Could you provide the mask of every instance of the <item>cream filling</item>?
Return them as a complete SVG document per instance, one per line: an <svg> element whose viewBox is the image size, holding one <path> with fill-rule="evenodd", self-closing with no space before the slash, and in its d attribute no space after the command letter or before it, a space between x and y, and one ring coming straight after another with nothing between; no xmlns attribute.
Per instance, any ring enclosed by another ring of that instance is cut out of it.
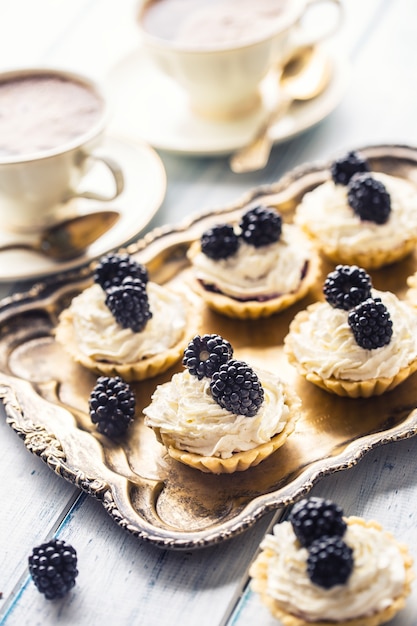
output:
<svg viewBox="0 0 417 626"><path fill-rule="evenodd" d="M275 435L282 431L289 417L289 408L285 401L284 388L282 382L269 372L257 371L265 392L264 401L256 415L249 417L234 414L221 407L212 397L210 389L210 380L206 378L199 380L186 370L174 375L170 381L158 386L153 394L151 404L144 409L145 424L150 427L156 427L174 439L176 448L202 455L229 458L236 452L245 451L267 442Z"/></svg>
<svg viewBox="0 0 417 626"><path fill-rule="evenodd" d="M296 291L300 284L305 265L311 255L311 247L305 236L295 226L284 224L280 240L276 243L258 248L242 242L234 255L226 259L212 260L200 251L192 258L192 262L196 278L209 285L213 285L223 294L237 298L251 299L281 295Z"/></svg>
<svg viewBox="0 0 417 626"><path fill-rule="evenodd" d="M150 281L147 285L147 291L152 318L148 321L143 331L135 333L128 328L124 329L118 325L105 302L105 293L99 285L95 284L86 289L73 299L70 308L74 332L75 340L81 352L92 359L120 363L132 363L163 352L172 347L180 340L186 329L186 315L181 297L168 289Z"/></svg>
<svg viewBox="0 0 417 626"><path fill-rule="evenodd" d="M362 349L355 341L353 333L348 324L348 311L333 308L326 302L321 303L310 311L308 319L300 324L298 330L291 330L285 341L301 365L309 372L314 372L324 379L333 378L359 381L382 377L392 377L417 358L417 317L411 307L390 292L380 292L373 289L373 297L380 297L390 313L393 324L393 335L388 345L371 350Z"/></svg>
<svg viewBox="0 0 417 626"><path fill-rule="evenodd" d="M387 222L380 225L370 221L362 221L348 204L347 197L347 186L337 185L331 180L327 181L304 196L302 202L297 208L294 221L297 225L313 235L326 246L352 252L376 251L374 250L388 251L400 246L406 240L417 237L417 187L408 181L385 174L376 172L372 175L384 184L391 198L391 212Z"/></svg>
<svg viewBox="0 0 417 626"><path fill-rule="evenodd" d="M267 535L261 543L261 548L271 550L273 554L268 560L267 575L267 593L272 597L287 611L308 621L331 620L336 622L375 614L385 609L392 604L393 600L402 594L405 581L405 569L403 559L397 544L391 536L378 528L371 528L355 523L349 524L343 539L353 550L354 568L345 585L337 585L330 589L321 588L310 581L306 569L308 551L300 545L292 529L291 523L287 521L276 525L273 530L273 535Z"/></svg>

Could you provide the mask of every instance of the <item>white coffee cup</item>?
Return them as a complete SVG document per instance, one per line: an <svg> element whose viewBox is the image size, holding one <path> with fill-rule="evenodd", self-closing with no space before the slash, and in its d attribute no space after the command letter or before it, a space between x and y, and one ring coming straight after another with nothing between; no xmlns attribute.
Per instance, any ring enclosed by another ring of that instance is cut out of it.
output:
<svg viewBox="0 0 417 626"><path fill-rule="evenodd" d="M0 120L0 227L21 231L31 231L41 229L58 219L60 213L70 199L77 197L91 198L100 201L108 201L118 196L123 188L123 175L118 165L109 157L96 154L96 150L100 147L107 120L107 101L96 82L76 73L47 68L27 68L0 72L0 105L2 113ZM96 161L104 162L114 180L114 192L106 197L98 191L78 191L82 178Z"/></svg>
<svg viewBox="0 0 417 626"><path fill-rule="evenodd" d="M205 117L228 119L247 113L260 104L259 88L261 81L273 66L282 64L301 46L314 44L329 36L338 28L342 17L341 0L280 0L243 0L142 0L139 7L138 22L142 43L157 66L180 85L188 95L192 109ZM304 19L312 4L331 4L335 9L336 19L331 19L329 27L314 31L304 26ZM285 8L275 19L269 18L268 11L279 5ZM214 12L223 11L222 19L217 19ZM209 38L203 39L207 32L214 33L214 38ZM223 27L226 23L230 29L223 34ZM263 4L270 2L265 8L266 13L262 13Z"/></svg>

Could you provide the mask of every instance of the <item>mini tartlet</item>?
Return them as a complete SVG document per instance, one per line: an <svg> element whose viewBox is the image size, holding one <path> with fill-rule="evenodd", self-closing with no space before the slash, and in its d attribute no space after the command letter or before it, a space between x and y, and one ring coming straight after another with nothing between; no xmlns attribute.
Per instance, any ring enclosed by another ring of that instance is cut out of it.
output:
<svg viewBox="0 0 417 626"><path fill-rule="evenodd" d="M233 349L229 342L218 335L194 336L184 353L185 371L174 374L170 381L158 386L152 396L150 404L143 410L146 425L153 429L157 438L166 448L169 455L176 460L206 473L220 474L246 470L250 467L257 465L285 443L286 439L293 431L301 409L300 399L276 375L259 369L255 370L246 363L232 358Z"/></svg>
<svg viewBox="0 0 417 626"><path fill-rule="evenodd" d="M165 371L181 358L191 327L198 333L200 320L198 305L185 294L149 281L146 268L126 254L110 254L102 258L96 267L93 284L74 297L69 307L61 312L55 332L55 338L77 363L96 373L108 376L121 376L125 381L141 380L153 377Z"/></svg>
<svg viewBox="0 0 417 626"><path fill-rule="evenodd" d="M266 535L260 546L261 550L250 568L251 586L271 612L285 626L377 626L387 622L403 609L414 577L412 559L406 546L398 542L391 533L384 531L380 524L357 517L343 517L341 509L331 501L318 498L309 498L301 501L295 505L288 521L275 525L272 534ZM303 533L309 524L310 533Z"/></svg>
<svg viewBox="0 0 417 626"><path fill-rule="evenodd" d="M334 162L331 167L331 178L318 186L304 196L295 213L294 221L312 240L321 252L332 261L343 264L356 264L369 270L378 268L399 261L405 257L415 248L417 241L417 188L412 182L381 172L371 172L369 162L357 152L350 152Z"/></svg>
<svg viewBox="0 0 417 626"><path fill-rule="evenodd" d="M370 277L362 267L340 265L327 276L323 289L326 300L315 303L296 314L290 325L288 333L284 340L284 349L289 361L307 380L324 389L341 396L358 397L368 397L381 394L392 389L407 379L417 368L417 317L412 307L407 302L399 300L392 292L381 292L373 289Z"/></svg>
<svg viewBox="0 0 417 626"><path fill-rule="evenodd" d="M192 266L192 287L213 310L231 318L252 319L269 316L287 308L305 296L317 281L319 270L319 257L307 237L293 224L283 224L280 214L271 207L258 206L247 211L242 215L239 225L225 224L218 224L206 230L201 237L190 246L188 256Z"/></svg>
<svg viewBox="0 0 417 626"><path fill-rule="evenodd" d="M407 284L408 288L406 292L406 300L415 308L417 308L417 271L407 278Z"/></svg>

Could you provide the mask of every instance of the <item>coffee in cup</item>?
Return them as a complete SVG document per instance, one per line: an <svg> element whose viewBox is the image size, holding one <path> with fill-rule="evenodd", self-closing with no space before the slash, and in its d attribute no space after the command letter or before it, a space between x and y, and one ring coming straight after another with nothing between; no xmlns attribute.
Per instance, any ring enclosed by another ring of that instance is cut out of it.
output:
<svg viewBox="0 0 417 626"><path fill-rule="evenodd" d="M339 24L341 16L341 4L338 0L141 0L138 21L142 41L150 56L159 67L186 90L193 110L206 117L228 119L247 113L260 104L259 88L261 81L274 65L282 65L298 47L315 43L332 33ZM311 4L330 4L337 8L337 16L329 30L312 33L303 28L302 20Z"/></svg>
<svg viewBox="0 0 417 626"><path fill-rule="evenodd" d="M123 176L118 166L105 156L98 156L93 152L100 144L106 121L106 101L100 90L92 81L72 73L49 69L28 69L0 73L0 224L5 227L21 230L34 230L43 227L56 219L62 205L71 198L76 196L92 198L99 200L109 200L120 193L123 183ZM95 192L76 192L82 178L96 158L105 163L115 181L115 191L110 198Z"/></svg>

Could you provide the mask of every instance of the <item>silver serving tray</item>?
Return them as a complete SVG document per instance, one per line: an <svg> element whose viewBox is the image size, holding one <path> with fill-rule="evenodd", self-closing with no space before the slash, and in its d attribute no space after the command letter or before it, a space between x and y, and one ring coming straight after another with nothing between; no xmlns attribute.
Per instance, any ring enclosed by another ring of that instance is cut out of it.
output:
<svg viewBox="0 0 417 626"><path fill-rule="evenodd" d="M295 431L282 448L256 467L230 475L209 475L183 465L169 458L151 430L144 426L142 413L156 385L169 379L174 372L182 369L181 363L160 377L133 385L137 398L137 416L126 436L114 442L97 433L88 416L88 398L97 377L71 361L54 339L53 332L59 314L75 295L92 282L93 264L35 285L31 290L3 300L0 304L0 396L5 406L7 421L31 452L41 457L52 470L84 491L100 500L115 522L130 532L161 547L181 549L197 548L220 542L246 530L268 511L288 505L308 492L322 476L354 466L366 452L379 445L413 436L417 433L417 396L416 375L391 392L377 398L352 400L334 396L313 386L297 375L283 354L282 343L290 322L296 312L321 296L321 282L310 296L282 313L261 321L234 321L204 309L202 332L218 332L233 343L236 357L275 371L296 389L303 402L303 413ZM189 244L210 224L237 219L244 208L265 199L279 207L287 221L303 194L329 177L329 163L301 166L282 178L277 184L256 189L232 205L198 215L181 226L158 229L128 248L129 252L148 267L151 279L161 283L185 283L190 270L186 255ZM401 176L417 183L417 149L393 145L360 148L370 161L373 169ZM405 261L372 273L374 287L405 295L407 277L417 270L417 258L411 254ZM334 266L323 262L323 277Z"/></svg>

